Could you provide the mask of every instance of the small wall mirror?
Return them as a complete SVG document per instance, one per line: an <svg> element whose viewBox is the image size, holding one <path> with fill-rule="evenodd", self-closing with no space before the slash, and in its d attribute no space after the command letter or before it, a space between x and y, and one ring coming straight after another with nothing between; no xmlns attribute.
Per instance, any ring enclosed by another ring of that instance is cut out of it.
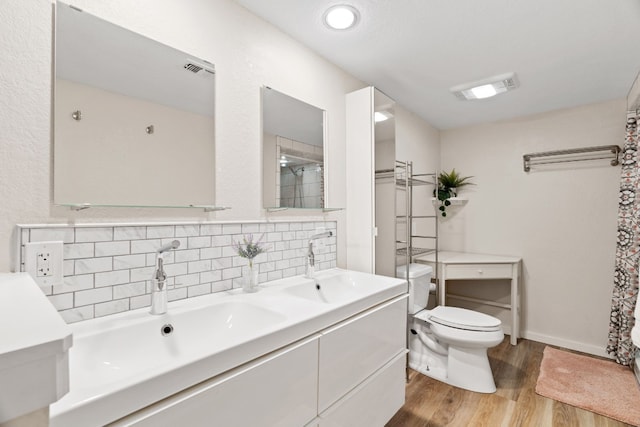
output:
<svg viewBox="0 0 640 427"><path fill-rule="evenodd" d="M215 81L214 66L208 62L130 31L58 1L56 7L54 60L55 68L54 115L54 203L64 205L173 206L214 205L215 186L214 129Z"/></svg>
<svg viewBox="0 0 640 427"><path fill-rule="evenodd" d="M263 199L265 208L325 208L324 177L324 127L325 111L268 87L262 87L263 156Z"/></svg>

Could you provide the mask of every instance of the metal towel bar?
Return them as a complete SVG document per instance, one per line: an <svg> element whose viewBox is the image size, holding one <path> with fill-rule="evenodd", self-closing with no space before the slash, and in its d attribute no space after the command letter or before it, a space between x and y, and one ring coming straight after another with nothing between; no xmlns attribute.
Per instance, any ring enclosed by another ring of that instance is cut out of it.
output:
<svg viewBox="0 0 640 427"><path fill-rule="evenodd" d="M529 172L532 165L536 165L560 163L591 160L606 159L611 159L610 166L615 166L619 164L619 156L621 149L618 145L608 145L604 146L600 146L580 148L560 150L527 154L523 155L523 164L525 172ZM608 152L608 155L602 155L597 157L589 156L582 158L579 157L550 159L546 160L534 160L535 159L549 157L564 156L579 155L600 152ZM531 163L533 159L535 163Z"/></svg>

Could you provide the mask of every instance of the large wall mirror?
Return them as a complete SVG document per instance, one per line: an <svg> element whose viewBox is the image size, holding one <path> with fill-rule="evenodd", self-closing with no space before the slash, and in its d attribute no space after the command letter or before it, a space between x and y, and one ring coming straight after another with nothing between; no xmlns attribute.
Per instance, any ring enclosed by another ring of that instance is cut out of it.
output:
<svg viewBox="0 0 640 427"><path fill-rule="evenodd" d="M215 81L214 66L210 63L93 16L72 6L57 1L55 12L55 36L54 59L55 67L53 155L54 167L54 203L64 205L172 206L215 205L214 130Z"/></svg>
<svg viewBox="0 0 640 427"><path fill-rule="evenodd" d="M268 87L262 87L263 157L263 200L265 208L307 208L316 209L325 208L324 159L325 111Z"/></svg>

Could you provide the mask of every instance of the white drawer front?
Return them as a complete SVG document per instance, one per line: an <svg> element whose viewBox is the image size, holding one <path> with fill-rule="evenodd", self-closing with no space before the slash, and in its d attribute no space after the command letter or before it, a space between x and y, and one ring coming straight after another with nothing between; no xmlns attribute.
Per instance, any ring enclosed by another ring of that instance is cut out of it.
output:
<svg viewBox="0 0 640 427"><path fill-rule="evenodd" d="M320 413L379 369L401 351L405 349L406 341L407 297L405 295L372 310L348 320L322 333L320 340L318 408Z"/></svg>
<svg viewBox="0 0 640 427"><path fill-rule="evenodd" d="M466 265L448 265L446 268L446 279L489 279L512 278L512 264L468 264Z"/></svg>
<svg viewBox="0 0 640 427"><path fill-rule="evenodd" d="M214 426L235 427L260 426L297 427L304 425L317 416L317 376L318 338L312 338L260 359L256 361L186 390L115 422L109 426L164 427L175 426L204 427Z"/></svg>
<svg viewBox="0 0 640 427"><path fill-rule="evenodd" d="M406 356L403 352L346 396L320 415L321 420L320 427L368 427L385 425L402 406L405 399L405 376Z"/></svg>

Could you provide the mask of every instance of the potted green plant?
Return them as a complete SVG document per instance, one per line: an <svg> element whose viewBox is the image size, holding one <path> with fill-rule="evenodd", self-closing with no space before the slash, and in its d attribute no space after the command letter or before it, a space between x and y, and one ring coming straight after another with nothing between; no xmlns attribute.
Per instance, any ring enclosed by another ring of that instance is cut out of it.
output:
<svg viewBox="0 0 640 427"><path fill-rule="evenodd" d="M443 217L447 217L446 208L451 205L451 201L449 199L453 197L457 197L458 192L463 186L474 185L470 180L474 177L470 176L463 177L454 168L449 172L440 172L437 179L437 188L434 192L434 195L440 203L439 210Z"/></svg>

